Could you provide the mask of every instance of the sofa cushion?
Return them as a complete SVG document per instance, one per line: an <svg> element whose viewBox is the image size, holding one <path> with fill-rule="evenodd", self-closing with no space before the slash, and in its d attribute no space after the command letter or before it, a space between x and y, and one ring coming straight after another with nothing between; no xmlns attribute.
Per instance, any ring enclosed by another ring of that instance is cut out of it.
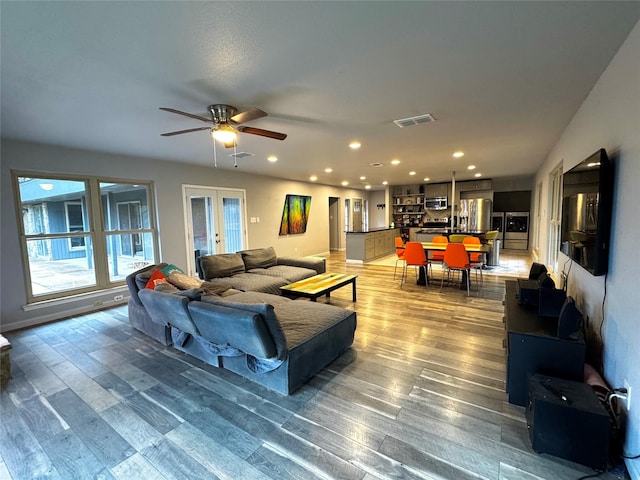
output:
<svg viewBox="0 0 640 480"><path fill-rule="evenodd" d="M245 265L240 254L238 252L233 254L225 254L207 255L199 257L200 266L205 280L209 280L215 278L230 277L230 276L245 272Z"/></svg>
<svg viewBox="0 0 640 480"><path fill-rule="evenodd" d="M239 252L241 254L246 270L261 268L268 268L277 265L277 256L273 247L264 248L246 250Z"/></svg>
<svg viewBox="0 0 640 480"><path fill-rule="evenodd" d="M259 275L247 273L241 273L225 278L216 279L214 280L224 282L232 288L242 291L249 291L269 293L276 295L280 295L280 288L288 283L285 279L278 278L264 275Z"/></svg>
<svg viewBox="0 0 640 480"><path fill-rule="evenodd" d="M187 333L198 335L200 334L188 311L188 306L190 299L184 296L173 293L167 293L148 289L140 290L139 296L151 319L156 323L168 326L174 326Z"/></svg>
<svg viewBox="0 0 640 480"><path fill-rule="evenodd" d="M188 308L194 321L200 330L202 338L220 347L230 346L243 352L261 359L274 359L277 353L274 341L262 314L246 309L237 309L229 305L213 304L209 302L190 302Z"/></svg>
<svg viewBox="0 0 640 480"><path fill-rule="evenodd" d="M185 290L195 288L200 288L204 282L197 278L192 277L177 271L173 271L167 278L169 283L181 289Z"/></svg>
<svg viewBox="0 0 640 480"><path fill-rule="evenodd" d="M286 358L288 351L286 338L276 315L272 304L263 302L254 303L255 297L246 296L244 293L239 293L229 297L207 296L202 297L202 302L248 311L254 313L260 314L270 333L277 350L276 358L279 360ZM244 292L248 294L254 292Z"/></svg>
<svg viewBox="0 0 640 480"><path fill-rule="evenodd" d="M292 266L284 265L277 265L269 268L259 268L248 270L248 273L274 277L284 279L288 283L292 283L316 275L316 271L312 269Z"/></svg>

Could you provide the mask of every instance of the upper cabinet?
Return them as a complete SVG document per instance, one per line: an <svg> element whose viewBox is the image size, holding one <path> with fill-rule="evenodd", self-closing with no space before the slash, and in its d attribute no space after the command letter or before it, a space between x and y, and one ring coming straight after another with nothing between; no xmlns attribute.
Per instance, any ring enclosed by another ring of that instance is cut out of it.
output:
<svg viewBox="0 0 640 480"><path fill-rule="evenodd" d="M468 181L456 182L456 189L460 192L469 191L473 191L492 190L492 183L491 179L486 179L484 180L476 180Z"/></svg>
<svg viewBox="0 0 640 480"><path fill-rule="evenodd" d="M440 183L436 184L428 184L424 185L424 193L425 197L429 198L438 197L449 197L450 191L450 183Z"/></svg>

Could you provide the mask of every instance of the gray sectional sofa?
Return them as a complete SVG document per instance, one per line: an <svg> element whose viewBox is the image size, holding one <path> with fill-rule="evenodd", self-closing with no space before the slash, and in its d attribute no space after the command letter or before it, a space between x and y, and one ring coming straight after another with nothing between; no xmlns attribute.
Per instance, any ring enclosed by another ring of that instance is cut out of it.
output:
<svg viewBox="0 0 640 480"><path fill-rule="evenodd" d="M211 277L207 281L172 274L168 277L171 283L162 283L153 288L144 288L157 267L163 268L166 264L154 265L132 274L126 279L132 296L129 302L129 318L133 326L156 340L217 367L227 369L282 394L288 395L300 387L319 371L341 355L353 343L357 321L356 312L327 304L291 299L269 293L273 289L295 280L307 270L305 278L320 272L302 265L309 261L324 273L324 263L306 259L295 259L296 265L277 264L265 267L257 267L250 262L252 274L246 270L227 277L215 276L221 272L223 264L235 264L236 260L228 256L219 261L208 258L202 272ZM269 291L241 291L238 287L256 286ZM271 279L275 283L257 282L246 275ZM261 256L264 252L252 251L249 257ZM226 281L236 275L243 275L231 282ZM271 270L270 274L263 271L259 273L252 270ZM278 266L293 267L289 271ZM285 278L280 275L292 275Z"/></svg>

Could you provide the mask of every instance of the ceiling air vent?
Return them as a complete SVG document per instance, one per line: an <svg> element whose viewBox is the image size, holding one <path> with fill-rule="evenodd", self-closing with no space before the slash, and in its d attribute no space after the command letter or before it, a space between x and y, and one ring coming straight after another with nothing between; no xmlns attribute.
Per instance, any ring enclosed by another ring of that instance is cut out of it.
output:
<svg viewBox="0 0 640 480"><path fill-rule="evenodd" d="M231 154L228 156L238 159L245 158L247 157L254 156L254 154L246 152L238 152L236 153Z"/></svg>
<svg viewBox="0 0 640 480"><path fill-rule="evenodd" d="M398 127L402 128L415 125L432 122L436 121L435 117L431 114L426 114L393 121Z"/></svg>

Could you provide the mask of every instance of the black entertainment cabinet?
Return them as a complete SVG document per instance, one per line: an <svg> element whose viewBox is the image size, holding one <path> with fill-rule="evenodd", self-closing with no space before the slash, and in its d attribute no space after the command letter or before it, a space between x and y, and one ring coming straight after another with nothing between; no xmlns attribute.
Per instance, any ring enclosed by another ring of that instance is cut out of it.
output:
<svg viewBox="0 0 640 480"><path fill-rule="evenodd" d="M516 295L518 288L516 280L506 280L505 285L505 320L507 359L506 389L509 403L526 406L528 398L528 384L530 377L537 373L582 382L583 380L586 345L581 333L576 340L557 338L557 318L539 317L537 310L519 304Z"/></svg>

